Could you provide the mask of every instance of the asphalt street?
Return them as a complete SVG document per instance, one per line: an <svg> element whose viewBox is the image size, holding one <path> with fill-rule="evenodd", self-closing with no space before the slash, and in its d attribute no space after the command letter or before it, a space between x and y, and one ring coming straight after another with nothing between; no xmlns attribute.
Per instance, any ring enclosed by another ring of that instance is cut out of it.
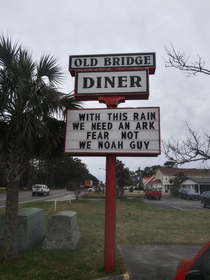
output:
<svg viewBox="0 0 210 280"><path fill-rule="evenodd" d="M36 201L53 200L57 199L58 201L59 197L63 197L63 199L71 195L71 200L74 197L73 192L68 192L64 189L59 190L51 190L49 196L37 196L39 195L34 196L33 197L31 191L25 191L19 192L19 204L24 203L32 202ZM6 205L6 193L2 193L1 195L0 193L0 208L5 207Z"/></svg>

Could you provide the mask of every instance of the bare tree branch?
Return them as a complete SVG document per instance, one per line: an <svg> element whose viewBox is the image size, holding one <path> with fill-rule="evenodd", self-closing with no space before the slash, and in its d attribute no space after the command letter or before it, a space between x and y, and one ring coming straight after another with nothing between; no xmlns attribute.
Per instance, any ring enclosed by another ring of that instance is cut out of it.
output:
<svg viewBox="0 0 210 280"><path fill-rule="evenodd" d="M190 63L189 61L190 57L187 57L185 53L182 51L177 52L172 44L171 43L172 50L169 50L169 49L165 47L165 50L168 56L168 57L166 60L163 56L163 58L165 61L165 67L171 67L176 68L187 73L187 76L195 75L199 73L204 73L202 74L210 75L210 70L209 70L205 68L204 69L205 63L200 56L198 56L198 60L194 62Z"/></svg>
<svg viewBox="0 0 210 280"><path fill-rule="evenodd" d="M198 131L192 129L187 125L188 130L189 132L189 136L186 136L186 139L173 139L172 137L172 140L167 142L162 142L163 146L163 150L166 157L170 160L172 160L176 162L176 164L181 165L186 164L184 163L195 162L200 161L205 162L210 159L210 136L206 133L203 132L202 136Z"/></svg>

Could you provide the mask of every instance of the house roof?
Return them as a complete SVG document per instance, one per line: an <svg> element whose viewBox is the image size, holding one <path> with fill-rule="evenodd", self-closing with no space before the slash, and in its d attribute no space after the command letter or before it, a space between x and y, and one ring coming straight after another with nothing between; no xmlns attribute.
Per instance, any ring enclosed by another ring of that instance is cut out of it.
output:
<svg viewBox="0 0 210 280"><path fill-rule="evenodd" d="M156 176L152 175L150 177L146 177L142 178L147 180L143 181L143 184L146 185L153 181L155 178L155 177Z"/></svg>
<svg viewBox="0 0 210 280"><path fill-rule="evenodd" d="M172 175L172 176L176 174L177 173L183 172L186 175L190 177L191 176L209 176L210 179L210 170L204 169L198 169L192 168L194 169L177 168L169 168L159 167L157 171L159 170L163 175Z"/></svg>
<svg viewBox="0 0 210 280"><path fill-rule="evenodd" d="M183 183L182 181L182 185L185 181L189 180L193 181L198 184L210 184L210 178L190 178L186 179Z"/></svg>

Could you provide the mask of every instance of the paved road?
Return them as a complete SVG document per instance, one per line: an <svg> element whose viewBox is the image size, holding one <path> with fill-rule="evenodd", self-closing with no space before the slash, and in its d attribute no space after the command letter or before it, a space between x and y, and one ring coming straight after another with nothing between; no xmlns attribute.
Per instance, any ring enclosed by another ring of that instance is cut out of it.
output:
<svg viewBox="0 0 210 280"><path fill-rule="evenodd" d="M71 193L72 192L68 192L64 189L60 189L62 190L51 190L49 196L32 196L32 195L31 191L29 191L19 192L19 204L21 203L25 203L37 201L51 200L56 198L57 197L66 195ZM5 207L6 205L6 193L4 194L0 194L0 208Z"/></svg>
<svg viewBox="0 0 210 280"><path fill-rule="evenodd" d="M152 199L152 200L144 198L141 200L155 207L164 210L175 210L194 211L210 211L210 208L204 208L201 206L201 202L197 200L188 200L176 198L170 198L164 197L160 200L158 200Z"/></svg>

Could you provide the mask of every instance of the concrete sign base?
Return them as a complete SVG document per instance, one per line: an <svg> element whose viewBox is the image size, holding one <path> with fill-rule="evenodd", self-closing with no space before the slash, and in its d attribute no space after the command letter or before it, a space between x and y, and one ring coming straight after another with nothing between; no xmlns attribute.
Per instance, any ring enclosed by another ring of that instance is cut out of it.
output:
<svg viewBox="0 0 210 280"><path fill-rule="evenodd" d="M45 239L43 243L42 248L45 250L71 250L75 249L81 237L81 233L79 232L79 228L77 224L77 213L72 211L62 211L50 217L48 220L46 235Z"/></svg>
<svg viewBox="0 0 210 280"><path fill-rule="evenodd" d="M36 208L24 208L19 210L18 211L18 249L21 250L26 250L28 249L39 241L44 237L45 231L45 221L44 212L42 209ZM5 215L1 215L0 228L0 249L2 249L3 245L3 241L4 223Z"/></svg>

